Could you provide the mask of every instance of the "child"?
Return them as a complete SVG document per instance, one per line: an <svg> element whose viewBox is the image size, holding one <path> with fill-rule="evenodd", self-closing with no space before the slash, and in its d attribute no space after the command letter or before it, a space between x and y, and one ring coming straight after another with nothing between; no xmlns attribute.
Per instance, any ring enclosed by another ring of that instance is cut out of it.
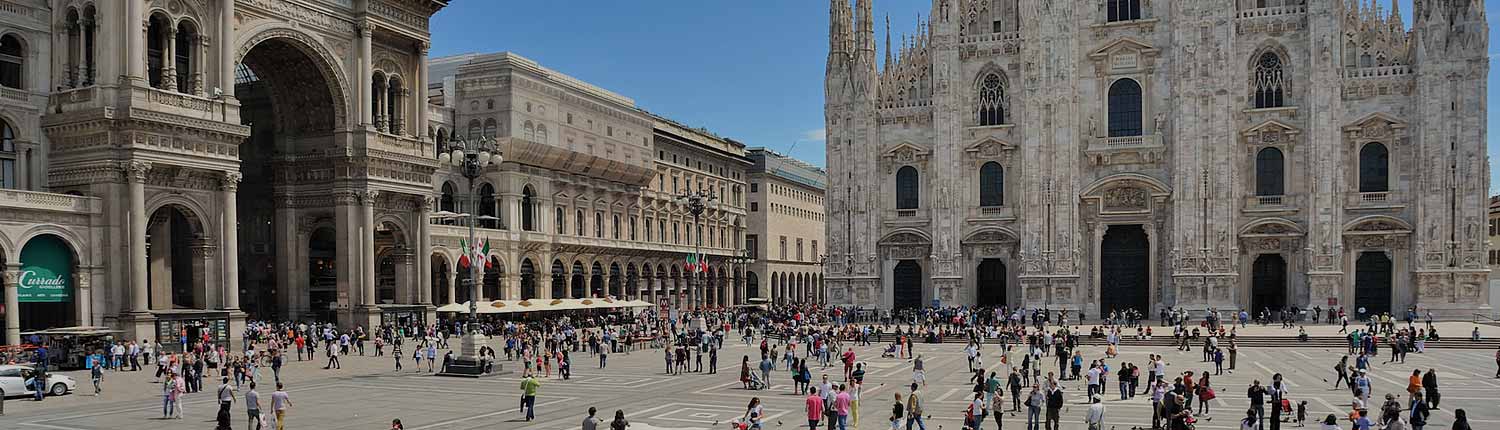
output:
<svg viewBox="0 0 1500 430"><path fill-rule="evenodd" d="M1306 415L1306 411L1308 402L1304 400L1299 402L1297 406L1296 413L1296 420L1299 428L1305 426Z"/></svg>

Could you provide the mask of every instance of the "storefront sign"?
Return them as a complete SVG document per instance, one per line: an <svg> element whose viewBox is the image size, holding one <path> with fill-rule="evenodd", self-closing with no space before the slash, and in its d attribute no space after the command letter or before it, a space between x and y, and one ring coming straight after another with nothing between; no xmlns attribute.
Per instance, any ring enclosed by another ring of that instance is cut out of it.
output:
<svg viewBox="0 0 1500 430"><path fill-rule="evenodd" d="M22 269L19 278L18 300L23 303L52 302L72 302L72 272L73 266L71 250L61 240L48 236L43 236L32 240L23 249L21 256Z"/></svg>

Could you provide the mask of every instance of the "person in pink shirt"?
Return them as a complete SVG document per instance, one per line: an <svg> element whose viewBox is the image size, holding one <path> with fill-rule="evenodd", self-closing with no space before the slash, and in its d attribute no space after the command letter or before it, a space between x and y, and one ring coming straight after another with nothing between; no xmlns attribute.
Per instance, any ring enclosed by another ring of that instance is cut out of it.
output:
<svg viewBox="0 0 1500 430"><path fill-rule="evenodd" d="M840 384L838 387L839 392L834 399L833 406L837 415L837 423L839 430L847 430L847 423L849 415L852 398L845 384Z"/></svg>
<svg viewBox="0 0 1500 430"><path fill-rule="evenodd" d="M855 363L856 357L852 347L849 347L842 355L842 359L844 366L844 376L846 381L851 380L852 369Z"/></svg>
<svg viewBox="0 0 1500 430"><path fill-rule="evenodd" d="M816 387L808 388L808 395L805 400L809 429L817 429L819 421L824 412L824 403L822 398L818 396L818 392Z"/></svg>

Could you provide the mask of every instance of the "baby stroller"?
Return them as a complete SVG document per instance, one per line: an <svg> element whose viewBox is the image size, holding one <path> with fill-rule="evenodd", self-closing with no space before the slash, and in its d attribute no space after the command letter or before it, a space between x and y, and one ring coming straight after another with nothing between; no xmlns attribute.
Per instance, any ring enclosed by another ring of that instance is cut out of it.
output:
<svg viewBox="0 0 1500 430"><path fill-rule="evenodd" d="M881 358L896 358L897 351L898 347L894 344L890 344L881 354Z"/></svg>
<svg viewBox="0 0 1500 430"><path fill-rule="evenodd" d="M751 372L750 377L749 384L750 390L762 390L769 389L765 381L764 381L759 373Z"/></svg>

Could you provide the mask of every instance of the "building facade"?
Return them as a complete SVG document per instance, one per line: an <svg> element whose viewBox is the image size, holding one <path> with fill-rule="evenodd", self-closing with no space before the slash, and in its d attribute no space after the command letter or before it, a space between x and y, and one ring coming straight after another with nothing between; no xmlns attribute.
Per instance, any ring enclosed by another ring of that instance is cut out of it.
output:
<svg viewBox="0 0 1500 430"><path fill-rule="evenodd" d="M629 98L589 84L510 52L487 54L468 54L432 59L434 102L441 118L452 118L430 124L441 152L455 139L495 138L505 162L486 171L472 187L450 167L438 168L431 181L439 213L471 213L499 219L482 223L477 233L481 244L489 243L488 264L480 269L480 299L637 298L686 307L739 304L745 296L740 268L731 267L730 260L740 247L746 230L744 204L745 172L749 165L743 144L643 111ZM468 230L440 218L431 221L431 253L421 257L431 265L431 294L436 304L469 301L468 270L457 265ZM695 217L679 196L687 191L714 195L703 213ZM706 270L688 271L686 263L696 250L706 257Z"/></svg>
<svg viewBox="0 0 1500 430"><path fill-rule="evenodd" d="M749 191L748 196L749 232L744 243L751 261L746 277L751 284L752 297L764 298L773 303L822 303L824 299L822 264L826 248L824 218L825 214L823 196L827 182L826 174L822 169L764 148L750 148L747 155L753 164L748 173Z"/></svg>
<svg viewBox="0 0 1500 430"><path fill-rule="evenodd" d="M1148 1L934 0L927 22L893 48L887 32L883 67L878 67L872 0L832 0L826 94L830 195L828 285L831 302L901 307L943 303L1078 308L1089 315L1130 308L1151 312L1159 307L1222 308L1341 307L1368 315L1416 306L1448 318L1488 311L1486 239L1479 235L1486 212L1486 107L1488 27L1479 1L1417 1L1410 30L1397 9L1386 11L1360 0Z"/></svg>
<svg viewBox="0 0 1500 430"><path fill-rule="evenodd" d="M247 0L57 1L29 0L0 4L0 117L4 117L4 145L0 153L0 259L5 265L5 343L17 343L21 329L100 324L124 329L126 339L156 339L208 330L221 342L235 341L245 318L336 320L344 324L377 325L389 309L431 309L420 259L406 265L396 294L377 288L376 252L416 247L423 242L435 163L433 138L415 124L427 123L425 69L430 17L447 4L439 0Z"/></svg>

